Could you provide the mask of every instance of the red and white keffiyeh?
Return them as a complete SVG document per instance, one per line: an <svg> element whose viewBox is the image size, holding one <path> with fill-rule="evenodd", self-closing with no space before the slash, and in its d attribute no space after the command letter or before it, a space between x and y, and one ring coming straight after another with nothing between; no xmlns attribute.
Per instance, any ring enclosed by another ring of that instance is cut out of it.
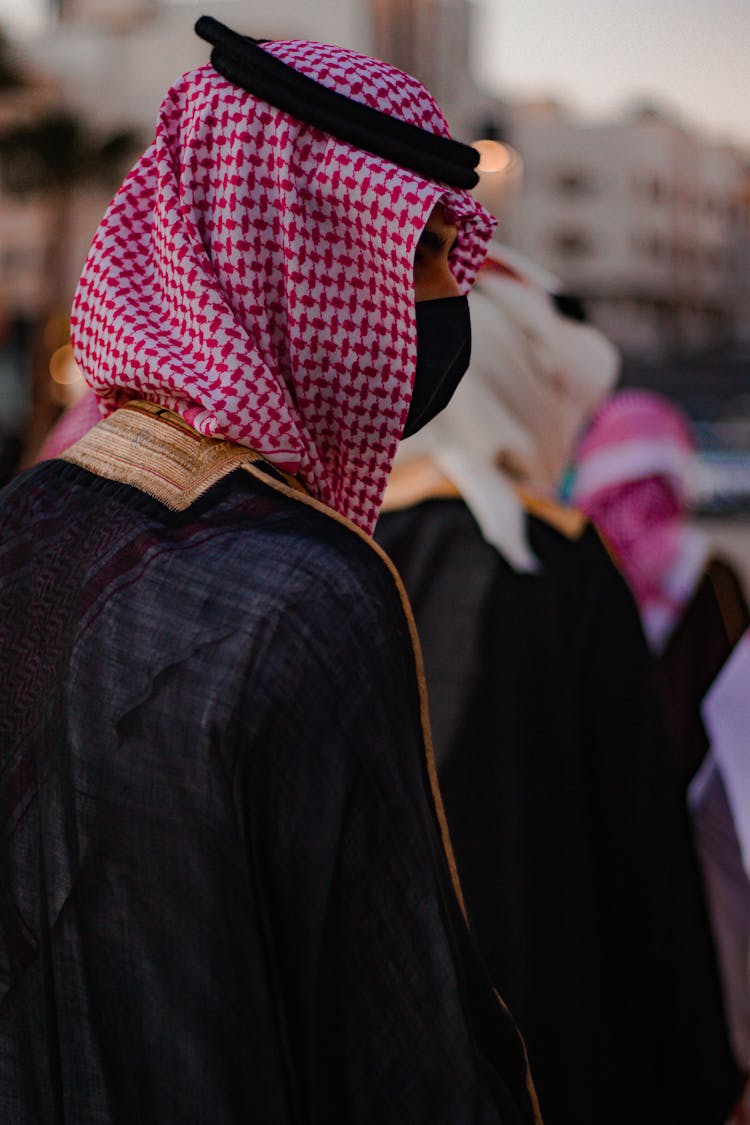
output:
<svg viewBox="0 0 750 1125"><path fill-rule="evenodd" d="M484 256L495 222L467 192L448 188L342 142L262 102L205 66L184 76L169 91L161 107L155 139L117 193L94 239L73 304L72 331L76 359L107 412L138 396L177 411L202 434L251 446L275 465L298 476L315 496L369 532L373 527L408 410L416 366L413 260L416 242L434 206L441 201L460 231L450 264L463 291L467 291ZM300 41L269 43L264 48L294 68L352 98L439 135L450 135L438 106L419 82L388 65L340 48Z"/></svg>
<svg viewBox="0 0 750 1125"><path fill-rule="evenodd" d="M646 634L654 651L662 651L701 577L707 561L707 544L703 535L689 526L689 485L695 462L695 450L688 420L674 404L652 392L629 390L614 395L598 412L577 453L571 500L595 522L611 545L638 604Z"/></svg>

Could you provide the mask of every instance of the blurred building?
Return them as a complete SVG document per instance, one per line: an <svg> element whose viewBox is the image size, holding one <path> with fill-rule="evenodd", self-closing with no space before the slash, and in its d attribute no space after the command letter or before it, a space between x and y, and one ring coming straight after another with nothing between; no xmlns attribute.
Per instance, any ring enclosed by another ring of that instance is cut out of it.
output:
<svg viewBox="0 0 750 1125"><path fill-rule="evenodd" d="M206 61L208 48L193 35L193 22L206 11L238 30L262 38L309 38L341 45L383 58L420 78L437 97L455 133L468 140L496 130L503 115L501 101L477 87L471 66L472 44L477 33L475 5L469 0L313 0L305 5L296 0L212 0L192 0L51 0L52 17L45 30L28 45L34 59L44 70L62 79L70 102L106 125L133 124L151 125L165 88L181 73Z"/></svg>
<svg viewBox="0 0 750 1125"><path fill-rule="evenodd" d="M54 127L59 121L54 103L43 108L34 98L37 115L25 120L23 129L11 123L4 113L6 99L0 95L0 319L18 319L34 322L54 311L67 307L80 274L80 265L89 247L92 235L112 194L112 182L93 179L89 182L77 182L73 169L63 182L45 182L44 171L31 170L31 183L8 186L2 165L10 160L18 167L26 160L34 161L43 126L51 123L49 135L54 136ZM12 128L11 139L19 145L13 154L6 152L6 141Z"/></svg>
<svg viewBox="0 0 750 1125"><path fill-rule="evenodd" d="M217 0L174 3L167 0L54 0L55 19L27 45L33 63L62 82L67 103L102 127L139 127L148 140L165 91L179 75L208 61L209 48L192 32L195 20L206 11L239 31L260 38L314 38L365 50L369 47L369 0L319 0L305 5L293 0Z"/></svg>
<svg viewBox="0 0 750 1125"><path fill-rule="evenodd" d="M0 309L5 317L35 317L48 305L52 281L50 268L56 243L56 213L54 205L46 198L36 195L14 196L0 191Z"/></svg>
<svg viewBox="0 0 750 1125"><path fill-rule="evenodd" d="M0 35L0 483L10 474L25 449L36 444L68 399L67 374L55 379L48 364L54 353L66 343L71 298L91 236L133 152L133 136L92 130L87 116L70 108L63 81L32 61L32 52L20 51Z"/></svg>
<svg viewBox="0 0 750 1125"><path fill-rule="evenodd" d="M371 0L371 53L418 77L436 97L455 135L468 142L485 137L497 140L504 129L505 116L503 102L479 88L473 75L472 48L477 31L475 5L468 0Z"/></svg>
<svg viewBox="0 0 750 1125"><path fill-rule="evenodd" d="M737 343L749 288L747 253L750 236L748 174L745 157L733 148L716 145L655 109L644 107L626 119L590 124L574 120L556 103L536 103L514 108L510 135L524 162L524 187L514 210L507 217L505 238L550 269L586 300L594 319L630 354L650 357L722 347Z"/></svg>
<svg viewBox="0 0 750 1125"><path fill-rule="evenodd" d="M114 29L125 30L136 25L145 16L152 14L155 7L155 0L51 0L51 10L58 20L68 22L77 22L94 21Z"/></svg>
<svg viewBox="0 0 750 1125"><path fill-rule="evenodd" d="M33 340L35 328L49 307L54 288L54 265L58 244L57 206L45 193L17 182L18 175L33 171L28 165L34 154L23 150L23 139L32 136L37 125L51 110L60 94L53 84L26 74L9 43L0 38L0 484L12 473L21 450L24 430L31 411L33 371ZM20 164L9 143L9 138L19 138L22 150Z"/></svg>
<svg viewBox="0 0 750 1125"><path fill-rule="evenodd" d="M42 191L13 181L19 179L10 168L12 156L3 143L3 138L30 135L37 123L53 110L60 95L59 87L45 77L27 73L9 45L3 39L0 43L0 320L7 322L18 317L31 318L44 309L50 294L50 269L56 242L55 207ZM33 157L27 152L26 163Z"/></svg>
<svg viewBox="0 0 750 1125"><path fill-rule="evenodd" d="M476 10L471 0L291 0L212 0L207 9L231 26L261 38L308 37L338 43L382 57L419 76L436 95L455 134L465 140L510 140L515 149L501 174L484 178L484 200L502 218L501 238L551 270L586 299L595 318L629 354L645 357L719 346L744 337L750 345L750 175L738 153L712 144L653 109L622 120L593 125L577 121L554 103L512 107L477 87L471 66ZM60 104L105 132L124 127L136 130L147 144L164 90L182 72L207 60L209 50L193 33L193 22L207 8L203 0L51 0L47 27L23 44L30 64ZM69 300L93 232L109 199L106 188L81 181L68 202L63 240L51 230L46 201L30 199L0 200L0 308L8 306L8 284L30 307L45 302L53 285L63 306ZM7 98L0 96L0 130Z"/></svg>
<svg viewBox="0 0 750 1125"><path fill-rule="evenodd" d="M745 160L743 187L742 187L740 204L741 226L737 249L740 266L737 294L737 306L738 342L740 349L745 356L750 358L750 156Z"/></svg>
<svg viewBox="0 0 750 1125"><path fill-rule="evenodd" d="M205 10L236 29L262 38L308 38L339 44L385 59L420 78L436 96L455 132L468 140L484 134L485 120L498 118L498 100L482 92L473 81L470 59L475 10L469 0L318 0L303 5L295 0L217 0L174 3L169 0L53 0L54 20L30 46L34 59L44 70L61 78L74 108L92 114L99 123L111 126L127 123L150 127L165 89L182 72L207 61L207 48L193 35L193 23Z"/></svg>

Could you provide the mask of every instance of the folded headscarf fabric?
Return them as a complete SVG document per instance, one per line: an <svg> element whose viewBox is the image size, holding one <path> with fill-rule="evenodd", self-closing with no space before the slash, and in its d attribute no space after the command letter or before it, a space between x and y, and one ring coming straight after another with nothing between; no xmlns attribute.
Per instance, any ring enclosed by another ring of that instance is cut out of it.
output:
<svg viewBox="0 0 750 1125"><path fill-rule="evenodd" d="M575 475L571 492L572 501L595 522L607 539L637 600L647 637L656 652L662 650L699 582L707 560L707 543L702 535L687 525L690 479L695 463L694 444L687 420L678 408L661 396L646 391L622 391L601 408L577 451Z"/></svg>
<svg viewBox="0 0 750 1125"><path fill-rule="evenodd" d="M457 486L487 538L517 570L533 571L538 566L526 538L524 511L513 486L517 483L554 496L580 428L613 385L619 368L618 352L593 325L572 320L558 312L549 292L534 279L535 267L515 253L495 244L469 298L472 318L472 357L469 370L447 409L420 434L404 442L399 452L399 464L428 454Z"/></svg>
<svg viewBox="0 0 750 1125"><path fill-rule="evenodd" d="M173 409L202 434L251 446L276 466L299 477L315 497L371 531L408 410L416 364L416 335L412 270L415 245L436 203L442 202L459 231L450 264L463 292L469 288L484 256L495 222L465 191L446 187L334 138L262 102L206 66L184 76L165 96L154 141L118 191L94 239L73 305L72 331L75 354L88 382L108 411L137 396ZM420 83L388 65L340 48L300 41L268 43L263 48L301 72L354 99L444 137L450 133L438 106Z"/></svg>

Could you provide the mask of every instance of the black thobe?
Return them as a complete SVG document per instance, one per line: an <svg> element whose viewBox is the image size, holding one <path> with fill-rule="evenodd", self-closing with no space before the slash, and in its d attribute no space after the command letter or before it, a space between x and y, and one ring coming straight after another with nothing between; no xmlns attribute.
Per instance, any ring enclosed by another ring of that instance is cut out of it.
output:
<svg viewBox="0 0 750 1125"><path fill-rule="evenodd" d="M178 511L156 498L167 472L192 474L187 427L150 415L129 428L110 460L97 446L99 427L81 443L89 452L77 465L54 460L24 474L0 494L0 828L0 1121L20 1125L66 1122L168 1125L320 1123L527 1123L532 1117L522 1042L473 951L453 887L428 774L415 661L405 609L392 574L368 541L296 495L267 468L234 469ZM136 487L121 481L139 479L141 453L155 470ZM170 425L185 441L172 458ZM102 463L111 480L80 466Z"/></svg>
<svg viewBox="0 0 750 1125"><path fill-rule="evenodd" d="M399 567L411 599L423 647L438 770L461 879L480 948L526 1039L546 1125L722 1125L739 1087L727 1040L714 956L682 796L657 699L653 673L633 599L592 528L573 539L538 517L527 515L528 537L542 567L538 574L517 573L485 539L461 499L435 499L382 516L375 535Z"/></svg>
<svg viewBox="0 0 750 1125"><path fill-rule="evenodd" d="M729 564L718 558L711 558L692 597L684 608L680 619L657 661L658 680L669 729L678 752L683 781L686 788L700 767L709 744L701 713L701 704L739 640L750 625L750 614L738 576Z"/></svg>

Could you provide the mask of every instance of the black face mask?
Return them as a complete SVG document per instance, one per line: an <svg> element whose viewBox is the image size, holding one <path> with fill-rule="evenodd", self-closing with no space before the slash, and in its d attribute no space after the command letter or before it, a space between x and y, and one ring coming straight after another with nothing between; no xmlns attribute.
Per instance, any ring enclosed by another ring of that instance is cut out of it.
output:
<svg viewBox="0 0 750 1125"><path fill-rule="evenodd" d="M471 333L468 297L458 296L424 301L416 303L417 349L417 366L411 402L402 437L409 437L422 428L446 407L469 365L471 349Z"/></svg>

